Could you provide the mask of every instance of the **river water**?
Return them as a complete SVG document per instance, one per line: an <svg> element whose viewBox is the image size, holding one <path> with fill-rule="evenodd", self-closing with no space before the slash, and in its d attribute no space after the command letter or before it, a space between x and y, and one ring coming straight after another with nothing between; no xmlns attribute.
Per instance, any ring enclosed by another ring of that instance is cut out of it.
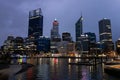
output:
<svg viewBox="0 0 120 80"><path fill-rule="evenodd" d="M106 74L105 72L104 74L104 67L103 69L104 65L102 64L100 64L96 66L92 66L76 65L71 65L67 64L70 62L74 62L78 61L78 59L62 58L28 58L30 59L26 59L27 63L30 63L36 66L32 67L25 71L19 74L18 74L12 79L10 80L120 80L120 79ZM13 60L12 62L14 62Z"/></svg>

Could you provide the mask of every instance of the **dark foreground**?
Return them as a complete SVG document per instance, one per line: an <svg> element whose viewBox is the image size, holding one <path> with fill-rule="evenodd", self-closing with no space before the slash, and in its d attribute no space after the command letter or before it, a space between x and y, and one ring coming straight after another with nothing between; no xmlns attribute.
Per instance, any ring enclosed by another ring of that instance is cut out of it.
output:
<svg viewBox="0 0 120 80"><path fill-rule="evenodd" d="M10 77L11 75L16 76L18 74L22 73L26 71L31 67L33 67L33 65L31 64L25 63L21 63L23 64L0 64L0 80L12 80L14 79L10 79ZM12 70L13 69L15 70Z"/></svg>

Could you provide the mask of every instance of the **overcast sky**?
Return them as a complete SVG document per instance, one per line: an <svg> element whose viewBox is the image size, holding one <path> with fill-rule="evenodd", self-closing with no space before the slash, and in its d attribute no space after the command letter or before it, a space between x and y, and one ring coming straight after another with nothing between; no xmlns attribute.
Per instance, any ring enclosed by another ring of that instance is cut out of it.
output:
<svg viewBox="0 0 120 80"><path fill-rule="evenodd" d="M97 39L98 40L99 40L98 36L99 32L98 27L98 21L104 18L107 18L111 20L112 29L113 41L116 41L120 36L120 0L0 0L0 45L2 45L4 41L5 40L6 40L9 35L25 37L27 37L28 29L28 19L29 11L39 8L41 7L44 18L44 36L50 36L50 31L52 27L52 22L56 17L59 22L59 28L60 34L63 32L70 32L73 38L73 41L75 38L75 25L76 21L80 18L82 12L82 15L84 19L83 27L84 32L92 32L96 33Z"/></svg>

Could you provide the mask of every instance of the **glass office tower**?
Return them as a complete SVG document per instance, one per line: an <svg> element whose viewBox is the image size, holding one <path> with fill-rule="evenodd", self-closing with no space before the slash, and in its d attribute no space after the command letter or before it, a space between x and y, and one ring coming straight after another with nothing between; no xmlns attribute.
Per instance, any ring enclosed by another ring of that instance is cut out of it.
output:
<svg viewBox="0 0 120 80"><path fill-rule="evenodd" d="M29 25L28 32L28 36L32 36L36 38L40 37L38 36L43 36L43 17L42 12L40 7L39 9L33 10L29 12Z"/></svg>
<svg viewBox="0 0 120 80"><path fill-rule="evenodd" d="M111 24L110 19L107 19L105 18L99 21L99 34L100 42L102 42L105 46L105 51L110 51L114 50L114 45L112 41L112 37Z"/></svg>

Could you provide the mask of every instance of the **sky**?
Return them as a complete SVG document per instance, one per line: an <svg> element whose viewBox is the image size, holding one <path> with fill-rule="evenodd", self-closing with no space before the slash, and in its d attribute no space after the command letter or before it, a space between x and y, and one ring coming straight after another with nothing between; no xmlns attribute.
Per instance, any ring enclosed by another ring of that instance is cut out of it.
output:
<svg viewBox="0 0 120 80"><path fill-rule="evenodd" d="M82 14L83 18L84 18L83 25L83 32L91 32L95 33L97 37L97 41L99 41L99 36L98 21L99 21L104 18L107 18L111 20L111 24L112 30L113 41L116 41L120 36L120 9L120 0L0 0L0 46L3 45L4 41L6 40L8 36L12 36L10 35L17 37L15 36L27 37L28 31L28 21L29 11L40 8L42 9L42 13L44 17L43 28L43 35L46 36L50 36L50 31L52 28L52 23L56 17L59 23L59 30L61 36L63 32L67 32L71 33L73 40L75 40L75 24Z"/></svg>

